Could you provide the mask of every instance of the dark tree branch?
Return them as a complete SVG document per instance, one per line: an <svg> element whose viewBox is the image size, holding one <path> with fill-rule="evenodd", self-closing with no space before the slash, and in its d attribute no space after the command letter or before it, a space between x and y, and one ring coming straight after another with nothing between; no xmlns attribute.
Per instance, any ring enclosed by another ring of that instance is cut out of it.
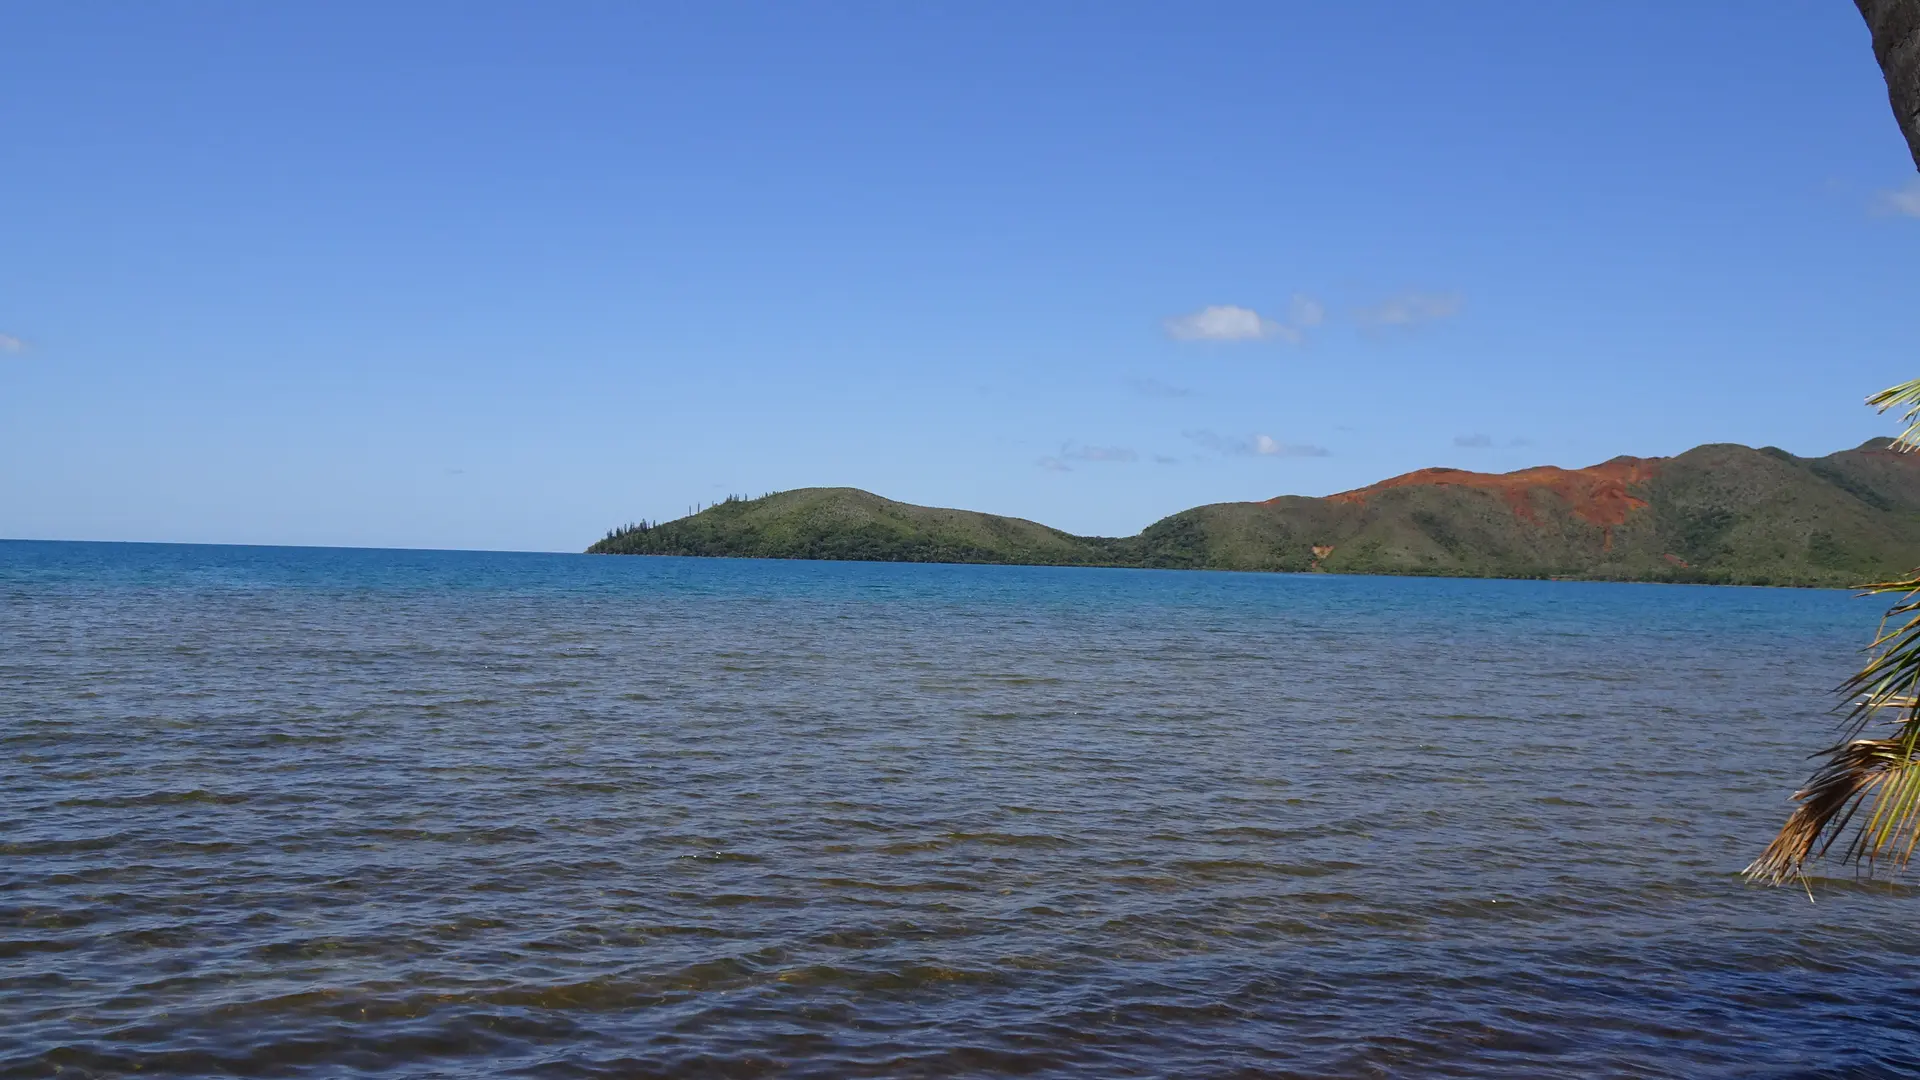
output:
<svg viewBox="0 0 1920 1080"><path fill-rule="evenodd" d="M1916 167L1920 169L1920 0L1855 0L1871 32L1873 50L1888 85L1890 103L1901 131L1906 139Z"/></svg>

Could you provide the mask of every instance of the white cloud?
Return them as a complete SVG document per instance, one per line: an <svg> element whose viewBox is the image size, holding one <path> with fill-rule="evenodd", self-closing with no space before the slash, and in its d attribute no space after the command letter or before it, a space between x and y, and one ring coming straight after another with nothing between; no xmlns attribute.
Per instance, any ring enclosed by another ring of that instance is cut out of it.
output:
<svg viewBox="0 0 1920 1080"><path fill-rule="evenodd" d="M1320 457L1330 456L1328 449L1316 445L1287 443L1265 434L1257 434L1247 438L1223 436L1209 430L1190 430L1183 433L1186 437L1219 454L1231 456Z"/></svg>
<svg viewBox="0 0 1920 1080"><path fill-rule="evenodd" d="M1168 334L1178 340L1201 341L1241 341L1277 337L1287 340L1297 340L1299 332L1265 317L1250 309L1233 305L1213 305L1189 314L1165 320L1164 326Z"/></svg>
<svg viewBox="0 0 1920 1080"><path fill-rule="evenodd" d="M25 351L27 344L23 339L8 334L0 333L0 352L15 353Z"/></svg>
<svg viewBox="0 0 1920 1080"><path fill-rule="evenodd" d="M1378 304L1360 309L1355 315L1362 326L1381 327L1409 327L1451 317L1459 312L1463 300L1457 293L1433 293L1410 291L1387 298Z"/></svg>
<svg viewBox="0 0 1920 1080"><path fill-rule="evenodd" d="M1296 293L1290 299L1286 322L1270 319L1251 309L1233 305L1213 305L1189 314L1165 320L1164 325L1168 334L1178 340L1241 341L1272 338L1298 345L1304 338L1304 331L1323 322L1326 314L1324 305L1312 297Z"/></svg>
<svg viewBox="0 0 1920 1080"><path fill-rule="evenodd" d="M1884 214L1920 218L1920 181L1913 181L1903 188L1879 192L1875 201L1876 210Z"/></svg>
<svg viewBox="0 0 1920 1080"><path fill-rule="evenodd" d="M1037 460L1035 464L1043 470L1061 472L1072 471L1071 467L1057 457L1047 456Z"/></svg>

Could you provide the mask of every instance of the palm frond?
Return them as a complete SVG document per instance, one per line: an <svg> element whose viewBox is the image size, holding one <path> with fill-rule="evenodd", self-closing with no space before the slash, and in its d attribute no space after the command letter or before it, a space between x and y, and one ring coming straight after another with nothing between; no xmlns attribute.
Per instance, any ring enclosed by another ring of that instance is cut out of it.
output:
<svg viewBox="0 0 1920 1080"><path fill-rule="evenodd" d="M1894 449L1909 451L1920 447L1920 378L1888 388L1869 397L1866 403L1882 413L1897 407L1906 407L1901 419L1907 427L1894 442Z"/></svg>
<svg viewBox="0 0 1920 1080"><path fill-rule="evenodd" d="M1907 579L1865 586L1863 595L1900 593L1903 597L1890 608L1872 645L1872 659L1840 688L1854 702L1846 717L1844 741L1824 752L1827 760L1793 798L1798 804L1776 837L1743 872L1750 878L1775 886L1803 876L1806 860L1827 853L1864 808L1868 815L1839 857L1871 874L1883 861L1896 870L1906 866L1920 842L1920 662L1920 574ZM1878 721L1895 728L1886 738L1861 738L1866 729Z"/></svg>
<svg viewBox="0 0 1920 1080"><path fill-rule="evenodd" d="M1905 579L1862 586L1860 596L1900 593L1901 597L1883 615L1879 630L1868 648L1873 657L1838 689L1855 703L1847 714L1848 738L1857 737L1873 719L1895 719L1884 715L1888 709L1912 717L1920 706L1920 574Z"/></svg>
<svg viewBox="0 0 1920 1080"><path fill-rule="evenodd" d="M1803 876L1807 859L1825 855L1864 807L1869 815L1841 854L1842 861L1864 867L1870 874L1883 860L1897 870L1908 863L1920 838L1920 761L1914 757L1911 735L1903 734L1887 739L1856 739L1830 750L1828 761L1794 797L1799 804L1777 836L1743 872L1747 877L1775 886Z"/></svg>
<svg viewBox="0 0 1920 1080"><path fill-rule="evenodd" d="M1920 841L1920 707L1920 570L1906 578L1863 586L1863 595L1901 594L1883 618L1867 663L1838 689L1853 703L1846 713L1842 742L1823 752L1826 761L1792 798L1798 805L1762 854L1742 871L1749 878L1776 885L1803 876L1807 859L1826 854L1865 807L1869 813L1839 857L1871 874L1884 859L1897 871L1908 863ZM1866 402L1882 413L1900 407L1905 428L1892 447L1903 452L1920 449L1920 378L1893 386L1869 397ZM1896 729L1884 738L1863 738L1867 728L1879 721Z"/></svg>

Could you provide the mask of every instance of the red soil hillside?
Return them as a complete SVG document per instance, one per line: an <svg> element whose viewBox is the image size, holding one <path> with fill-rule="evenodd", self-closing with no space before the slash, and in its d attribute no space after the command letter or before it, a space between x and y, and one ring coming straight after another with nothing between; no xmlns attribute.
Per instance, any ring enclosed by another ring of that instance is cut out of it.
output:
<svg viewBox="0 0 1920 1080"><path fill-rule="evenodd" d="M1643 459L1623 456L1592 467L1570 470L1550 466L1536 467L1503 474L1488 474L1448 468L1428 468L1397 476L1366 487L1326 497L1331 502L1365 505L1369 498L1390 489L1421 486L1469 488L1491 492L1502 497L1518 518L1538 524L1533 506L1533 495L1544 492L1558 497L1578 519L1596 526L1621 526L1632 511L1645 507L1646 501L1630 493L1629 486L1651 481L1667 458Z"/></svg>

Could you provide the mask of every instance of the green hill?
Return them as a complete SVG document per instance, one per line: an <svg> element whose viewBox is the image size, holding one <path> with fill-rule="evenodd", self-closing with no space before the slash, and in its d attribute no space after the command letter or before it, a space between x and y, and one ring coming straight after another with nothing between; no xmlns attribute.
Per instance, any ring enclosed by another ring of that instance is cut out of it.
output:
<svg viewBox="0 0 1920 1080"><path fill-rule="evenodd" d="M852 488L799 489L752 500L732 499L675 522L617 530L588 549L595 553L1105 566L1847 586L1920 566L1920 456L1895 453L1877 439L1853 450L1806 460L1779 450L1714 443L1671 458L1620 458L1585 469L1535 468L1502 475L1430 468L1334 496L1206 505L1172 515L1125 539L1075 536L1023 519L898 503Z"/></svg>
<svg viewBox="0 0 1920 1080"><path fill-rule="evenodd" d="M751 500L732 498L691 516L656 526L617 531L588 550L596 553L653 554L886 561L1002 563L1053 565L1110 564L1125 560L1110 552L1117 541L1074 536L1027 520L961 510L932 508L897 502L854 488L809 488L782 492Z"/></svg>

